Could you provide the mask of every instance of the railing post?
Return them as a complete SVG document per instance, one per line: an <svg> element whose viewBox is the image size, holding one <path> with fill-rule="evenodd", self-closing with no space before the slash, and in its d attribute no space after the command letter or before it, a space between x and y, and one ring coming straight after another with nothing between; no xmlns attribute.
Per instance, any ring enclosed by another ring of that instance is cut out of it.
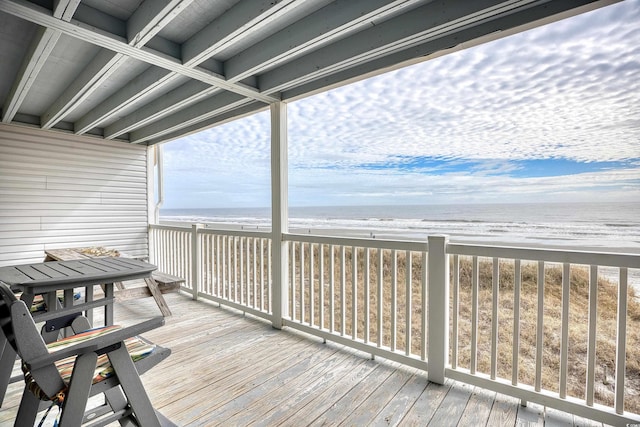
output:
<svg viewBox="0 0 640 427"><path fill-rule="evenodd" d="M427 283L428 319L428 377L429 381L440 384L444 384L445 378L445 369L448 362L449 316L449 257L446 251L448 236L428 236L428 279Z"/></svg>
<svg viewBox="0 0 640 427"><path fill-rule="evenodd" d="M272 290L271 296L272 326L277 329L281 329L284 324L283 320L288 314L288 257L287 242L283 239L283 235L288 232L288 164L287 141L287 107L285 103L279 102L271 104L271 180L272 202L272 281L270 285Z"/></svg>
<svg viewBox="0 0 640 427"><path fill-rule="evenodd" d="M198 231L202 226L202 224L192 224L191 249L191 265L192 291L193 299L196 300L198 299L198 294L200 279L201 255L201 246Z"/></svg>

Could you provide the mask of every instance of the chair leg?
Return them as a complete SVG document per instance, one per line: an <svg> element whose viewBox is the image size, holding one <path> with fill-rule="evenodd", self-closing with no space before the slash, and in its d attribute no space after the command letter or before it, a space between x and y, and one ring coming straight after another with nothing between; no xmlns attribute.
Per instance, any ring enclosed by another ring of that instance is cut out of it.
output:
<svg viewBox="0 0 640 427"><path fill-rule="evenodd" d="M124 409L128 406L127 400L120 387L114 387L104 392L106 403L112 410L114 412ZM126 417L118 420L118 421L122 427L137 426L137 424L132 421L131 417Z"/></svg>
<svg viewBox="0 0 640 427"><path fill-rule="evenodd" d="M0 330L0 408L2 405L11 376L11 375L16 358L16 353L7 340L2 332Z"/></svg>
<svg viewBox="0 0 640 427"><path fill-rule="evenodd" d="M60 423L60 427L73 426L77 426L81 425L89 396L97 360L97 353L87 353L79 356L76 359L67 394L63 405Z"/></svg>
<svg viewBox="0 0 640 427"><path fill-rule="evenodd" d="M143 426L155 426L160 427L160 423L142 383L132 360L124 345L108 354L109 359L120 382L123 390L139 423Z"/></svg>
<svg viewBox="0 0 640 427"><path fill-rule="evenodd" d="M22 396L15 422L14 426L33 426L35 423L40 403L40 399L35 396L26 386L22 395Z"/></svg>

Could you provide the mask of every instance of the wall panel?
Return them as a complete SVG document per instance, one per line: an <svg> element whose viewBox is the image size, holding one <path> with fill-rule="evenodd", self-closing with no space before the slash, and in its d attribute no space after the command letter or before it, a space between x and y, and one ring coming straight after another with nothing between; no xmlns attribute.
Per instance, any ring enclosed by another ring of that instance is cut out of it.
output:
<svg viewBox="0 0 640 427"><path fill-rule="evenodd" d="M118 249L134 256L148 256L147 147L19 126L0 124L0 266L42 261L45 249L70 247L101 246Z"/></svg>

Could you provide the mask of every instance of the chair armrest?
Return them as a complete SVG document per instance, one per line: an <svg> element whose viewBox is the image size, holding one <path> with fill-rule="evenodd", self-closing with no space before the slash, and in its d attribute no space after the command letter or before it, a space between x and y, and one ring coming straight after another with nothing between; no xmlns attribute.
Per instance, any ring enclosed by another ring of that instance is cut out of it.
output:
<svg viewBox="0 0 640 427"><path fill-rule="evenodd" d="M50 353L46 355L40 356L29 361L24 361L27 366L30 370L38 369L51 364L57 361L68 357L91 352L98 352L111 346L118 344L126 339L154 329L163 325L165 321L163 317L158 316L143 322L102 335Z"/></svg>

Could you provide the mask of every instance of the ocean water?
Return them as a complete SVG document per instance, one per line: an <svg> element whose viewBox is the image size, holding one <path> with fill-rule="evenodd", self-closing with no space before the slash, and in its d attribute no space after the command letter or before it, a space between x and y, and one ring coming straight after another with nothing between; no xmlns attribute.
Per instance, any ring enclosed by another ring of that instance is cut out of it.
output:
<svg viewBox="0 0 640 427"><path fill-rule="evenodd" d="M597 203L485 204L378 206L291 207L289 212L291 232L336 235L343 235L389 239L423 239L432 234L447 234L452 242L498 244L524 246L540 246L579 249L589 249L640 254L640 202L627 203ZM195 222L228 227L250 229L270 229L270 208L240 208L236 209L161 209L161 221Z"/></svg>

